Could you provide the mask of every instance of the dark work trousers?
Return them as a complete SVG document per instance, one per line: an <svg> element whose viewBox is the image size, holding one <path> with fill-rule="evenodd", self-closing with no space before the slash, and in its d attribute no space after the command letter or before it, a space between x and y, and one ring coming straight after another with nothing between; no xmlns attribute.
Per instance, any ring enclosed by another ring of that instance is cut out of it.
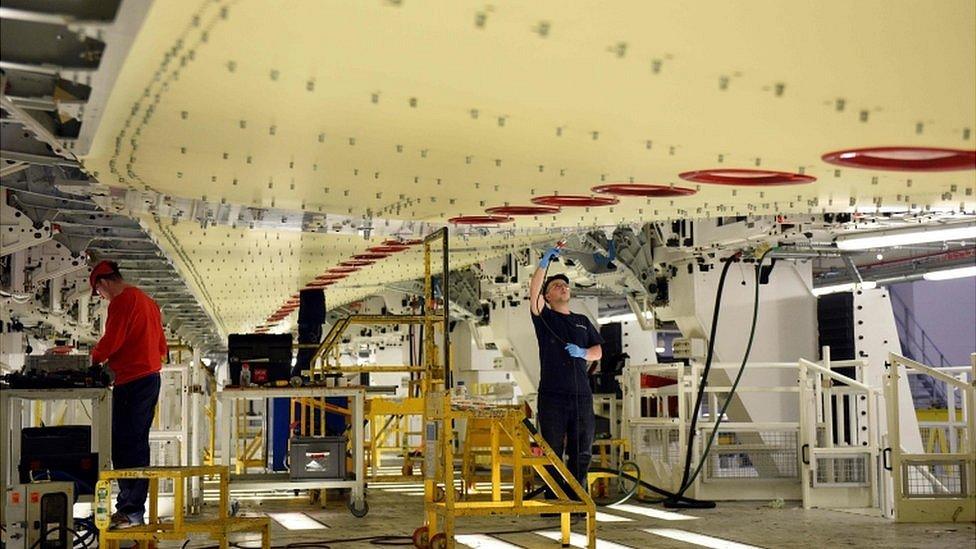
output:
<svg viewBox="0 0 976 549"><path fill-rule="evenodd" d="M595 425L592 395L572 395L556 393L540 393L538 397L538 422L541 435L557 456L562 458L565 453L568 470L579 482L585 491L587 487L586 478L591 459ZM571 490L564 486L567 495L573 499L577 499ZM546 499L552 499L556 496L547 488Z"/></svg>
<svg viewBox="0 0 976 549"><path fill-rule="evenodd" d="M156 373L113 388L112 400L112 460L114 469L147 467L150 463L149 433L160 391L160 375ZM127 514L144 513L149 484L147 479L120 479L118 482L120 491L117 500L117 511Z"/></svg>

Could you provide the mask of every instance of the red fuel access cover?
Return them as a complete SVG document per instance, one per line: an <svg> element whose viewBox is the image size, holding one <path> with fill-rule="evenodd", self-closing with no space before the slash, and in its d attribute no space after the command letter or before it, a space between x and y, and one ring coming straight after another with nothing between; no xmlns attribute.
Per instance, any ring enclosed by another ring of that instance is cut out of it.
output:
<svg viewBox="0 0 976 549"><path fill-rule="evenodd" d="M485 211L490 214L497 215L511 216L522 215L542 215L555 214L560 212L561 208L553 206L500 206L487 208Z"/></svg>
<svg viewBox="0 0 976 549"><path fill-rule="evenodd" d="M355 254L352 256L354 260L364 260L373 261L389 257L389 254L377 253L364 253L362 254Z"/></svg>
<svg viewBox="0 0 976 549"><path fill-rule="evenodd" d="M391 245L383 244L385 245L371 247L366 250L371 253L388 254L403 251L409 249L410 245Z"/></svg>
<svg viewBox="0 0 976 549"><path fill-rule="evenodd" d="M339 266L350 267L359 267L372 265L376 262L372 260L357 259L353 259L340 262Z"/></svg>
<svg viewBox="0 0 976 549"><path fill-rule="evenodd" d="M682 179L699 183L754 187L792 185L810 183L816 181L815 177L795 173L767 170L722 168L684 172L678 175Z"/></svg>
<svg viewBox="0 0 976 549"><path fill-rule="evenodd" d="M355 272L361 269L358 267L333 267L328 270L327 273L335 273L346 274Z"/></svg>
<svg viewBox="0 0 976 549"><path fill-rule="evenodd" d="M561 207L595 207L615 205L619 202L618 198L603 196L573 195L552 195L533 198L531 202L538 205Z"/></svg>
<svg viewBox="0 0 976 549"><path fill-rule="evenodd" d="M459 216L450 218L448 221L453 224L460 225L476 225L493 224L513 222L514 218L508 216L496 215L469 215L465 216Z"/></svg>
<svg viewBox="0 0 976 549"><path fill-rule="evenodd" d="M695 189L665 185L647 184L627 184L620 183L616 184L610 184L593 187L591 190L596 193L617 195L622 196L629 196L655 198L663 198L689 196L697 192Z"/></svg>
<svg viewBox="0 0 976 549"><path fill-rule="evenodd" d="M947 171L976 169L976 150L969 150L923 147L873 147L835 151L823 155L822 160L828 163L842 166L869 169L899 171Z"/></svg>

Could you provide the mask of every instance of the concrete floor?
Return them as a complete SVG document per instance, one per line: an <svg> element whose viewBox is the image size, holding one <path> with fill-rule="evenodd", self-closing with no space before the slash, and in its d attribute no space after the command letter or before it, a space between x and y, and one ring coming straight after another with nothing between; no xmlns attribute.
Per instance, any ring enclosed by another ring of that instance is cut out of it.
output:
<svg viewBox="0 0 976 549"><path fill-rule="evenodd" d="M687 520L667 520L603 508L599 511L631 521L598 523L598 539L632 548L661 547L690 548L696 545L645 532L644 529L678 529L755 547L827 547L976 548L976 527L972 524L897 524L884 519L851 512L820 510L803 510L790 501L781 509L774 509L757 502L722 503L712 510L680 511L681 515L698 518ZM258 501L249 499L241 501L243 514L283 512L303 512L329 527L323 530L291 531L272 521L272 542L276 547L299 541L328 540L333 547L377 547L367 542L336 543L341 539L384 534L409 536L422 520L422 498L415 493L393 492L372 486L367 494L371 512L361 520L351 516L342 500L329 501L324 509L310 505L305 498L282 499ZM458 534L478 534L525 529L558 531L558 519L496 517L492 518L462 518L457 521ZM497 539L525 549L560 547L558 543L534 533L498 534ZM195 539L188 547L206 547L210 542ZM573 527L574 532L585 532L581 522ZM620 549L607 543L606 549ZM651 506L656 510L663 510L662 506ZM724 547L744 547L733 544Z"/></svg>

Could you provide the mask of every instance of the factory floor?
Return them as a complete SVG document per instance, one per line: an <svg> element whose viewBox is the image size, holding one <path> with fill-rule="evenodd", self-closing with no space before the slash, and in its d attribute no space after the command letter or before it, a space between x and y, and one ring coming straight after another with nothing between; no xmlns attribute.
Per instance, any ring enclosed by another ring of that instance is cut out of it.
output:
<svg viewBox="0 0 976 549"><path fill-rule="evenodd" d="M976 527L972 524L897 524L881 518L853 512L801 509L796 502L788 502L780 509L760 502L719 503L715 509L666 511L660 506L639 506L616 509L598 508L598 549L664 547L685 548L696 547L734 548L759 547L829 547L976 548ZM334 548L377 547L368 541L340 542L345 539L384 535L409 536L422 521L422 499L419 488L374 486L368 490L369 514L361 519L354 518L346 508L345 501L336 495L322 507L318 504L310 505L306 497L277 496L273 499L240 498L241 510L245 515L275 514L276 520L272 520L272 545L279 547L295 542L323 541ZM559 543L536 532L558 532L558 518L491 517L487 518L462 518L457 521L457 535L480 533L481 537L463 538L457 547L494 548L555 548ZM307 516L322 524L321 528L309 530L289 530L278 521L288 516L279 513L291 513L301 519ZM185 547L198 548L213 545L205 539L194 539ZM254 547L253 538L237 537L241 547ZM688 541L678 541L688 533L706 536ZM572 528L581 537L585 530L581 521ZM525 529L525 533L491 534L497 532ZM573 546L585 547L584 540L573 539ZM638 514L643 509L652 509L653 516ZM179 543L159 545L163 547L181 547ZM388 544L407 540L388 540Z"/></svg>

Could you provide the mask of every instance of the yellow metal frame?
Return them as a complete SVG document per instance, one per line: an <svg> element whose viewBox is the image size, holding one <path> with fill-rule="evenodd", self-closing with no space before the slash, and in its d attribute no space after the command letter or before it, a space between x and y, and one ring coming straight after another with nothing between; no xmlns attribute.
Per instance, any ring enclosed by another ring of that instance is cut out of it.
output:
<svg viewBox="0 0 976 549"><path fill-rule="evenodd" d="M587 548L596 548L595 505L588 493L570 473L562 460L528 424L524 411L518 407L492 407L481 409L463 409L452 405L447 379L451 369L449 330L449 246L447 229L442 229L424 239L425 347L421 393L425 399L424 414L424 477L425 528L431 546L451 548L455 547L454 532L456 518L462 516L525 515L556 513L561 515L561 544L568 546L570 539L571 513L586 513ZM462 420L472 423L484 419L489 424L492 473L490 499L486 501L469 500L459 501L455 493L454 442L454 425ZM557 499L545 501L524 500L523 489L526 470L532 470L552 490ZM434 299L431 266L431 244L441 239L443 265L441 279L444 300L439 303ZM503 464L510 468L513 487L509 497L504 499L501 488ZM439 362L435 339L435 327L440 329L444 344L443 360Z"/></svg>
<svg viewBox="0 0 976 549"><path fill-rule="evenodd" d="M186 540L190 534L206 534L224 549L229 547L228 534L235 532L260 532L262 536L262 549L270 549L270 520L266 517L229 517L229 468L224 466L195 466L191 467L154 467L101 471L95 491L96 525L99 530L99 548L118 549L120 540L131 540L139 542L152 542L164 540ZM149 479L149 520L146 525L117 530L109 530L111 502L111 481L120 479ZM217 517L212 519L187 521L184 512L186 480L192 477L216 477L219 481L219 500ZM174 487L174 514L172 522L162 522L158 514L159 483L162 478L172 480Z"/></svg>
<svg viewBox="0 0 976 549"><path fill-rule="evenodd" d="M215 456L216 440L217 404L217 392L216 381L213 375L207 370L203 369L206 373L208 388L210 394L208 404L203 408L209 425L208 442L207 447L203 449L202 463L207 466L211 466L216 465L216 454Z"/></svg>
<svg viewBox="0 0 976 549"><path fill-rule="evenodd" d="M435 472L425 478L425 513L428 532L435 533L442 520L445 547L454 548L455 517L465 516L561 514L561 543L566 547L570 542L571 513L586 513L587 546L591 549L596 547L595 505L589 494L571 474L562 460L551 448L527 423L524 411L518 407L496 407L485 409L458 409L452 406L449 392L431 392L428 398L427 418L428 434L437 434L436 452L428 457L428 468L431 460L435 461ZM491 464L491 492L488 500L472 500L458 501L454 489L454 437L452 425L461 420L476 421L489 419ZM536 501L523 499L526 470L533 471L556 496L554 500ZM509 467L513 489L502 497L503 465Z"/></svg>
<svg viewBox="0 0 976 549"><path fill-rule="evenodd" d="M239 474L246 473L250 467L264 468L267 461L263 458L264 452L264 428L250 431L248 427L248 416L245 410L241 410L240 401L234 400L233 405L233 415L236 419L237 423L236 435L235 472Z"/></svg>
<svg viewBox="0 0 976 549"><path fill-rule="evenodd" d="M422 446L410 446L410 437L422 436L422 431L411 431L409 425L411 417L422 417L424 410L424 398L411 397L400 399L378 398L369 399L365 410L370 430L370 438L365 448L367 453L367 480L373 482L395 482L420 480L421 476L414 474L411 453L418 450L422 451ZM401 475L385 475L380 473L382 460L384 454L397 454L402 457L404 465Z"/></svg>

